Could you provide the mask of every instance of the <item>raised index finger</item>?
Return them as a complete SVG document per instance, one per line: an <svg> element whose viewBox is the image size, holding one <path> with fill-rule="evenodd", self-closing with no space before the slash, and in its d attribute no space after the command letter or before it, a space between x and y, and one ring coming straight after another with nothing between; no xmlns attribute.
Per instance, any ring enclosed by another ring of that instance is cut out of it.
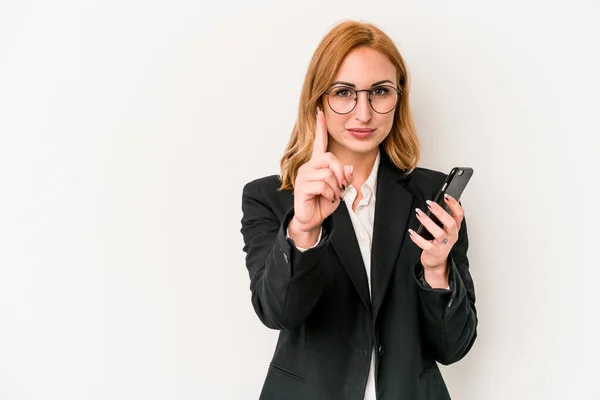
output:
<svg viewBox="0 0 600 400"><path fill-rule="evenodd" d="M328 141L328 137L326 124L325 117L322 111L318 109L317 115L315 135L315 140L313 146L312 158L315 158L324 154L327 152Z"/></svg>

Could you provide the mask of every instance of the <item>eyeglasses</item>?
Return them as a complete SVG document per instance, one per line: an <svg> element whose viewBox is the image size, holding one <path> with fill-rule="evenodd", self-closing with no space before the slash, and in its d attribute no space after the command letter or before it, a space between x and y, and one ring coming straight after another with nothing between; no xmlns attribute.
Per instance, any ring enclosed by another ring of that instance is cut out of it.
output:
<svg viewBox="0 0 600 400"><path fill-rule="evenodd" d="M329 106L335 113L343 115L352 112L356 106L359 92L368 92L368 100L371 107L376 113L382 114L386 114L394 110L398 103L402 92L394 87L387 85L382 85L370 89L358 90L345 86L337 86L325 92Z"/></svg>

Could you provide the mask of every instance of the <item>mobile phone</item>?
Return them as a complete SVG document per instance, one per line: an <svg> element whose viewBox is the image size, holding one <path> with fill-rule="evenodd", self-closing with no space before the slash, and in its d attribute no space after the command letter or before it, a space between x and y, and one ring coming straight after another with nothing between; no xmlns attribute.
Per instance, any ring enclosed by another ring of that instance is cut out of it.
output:
<svg viewBox="0 0 600 400"><path fill-rule="evenodd" d="M434 200L438 204L450 214L450 209L444 201L444 194L448 194L458 201L473 174L473 168L467 167L456 167L451 170L441 188L438 192ZM421 223L416 232L427 240L432 240L433 236ZM435 215L428 209L427 214L438 226L443 227L443 225Z"/></svg>

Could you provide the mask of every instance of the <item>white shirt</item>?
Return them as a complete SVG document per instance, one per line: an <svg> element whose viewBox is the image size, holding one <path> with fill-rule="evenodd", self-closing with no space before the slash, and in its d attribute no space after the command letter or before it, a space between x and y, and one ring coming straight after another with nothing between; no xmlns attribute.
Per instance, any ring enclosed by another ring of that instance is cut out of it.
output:
<svg viewBox="0 0 600 400"><path fill-rule="evenodd" d="M371 294L371 254L373 234L376 195L377 179L380 161L380 154L378 153L371 172L367 179L361 187L361 192L363 196L356 208L356 212L353 211L352 206L358 194L356 189L350 184L342 196L347 207L358 242L360 250L366 270L369 290ZM365 393L364 400L376 400L375 381L375 360L376 354L373 347L371 358L371 363L368 376Z"/></svg>
<svg viewBox="0 0 600 400"><path fill-rule="evenodd" d="M371 255L375 208L377 178L380 161L380 154L379 151L370 174L366 181L361 187L361 192L363 196L356 208L356 212L353 211L352 206L358 194L357 190L351 184L347 187L342 196L348 210L357 239L366 270L369 290L371 293ZM375 359L376 355L374 347L372 350L371 363L365 393L364 400L376 400L375 381ZM322 231L314 247L320 242ZM307 249L296 247L301 251L305 251Z"/></svg>

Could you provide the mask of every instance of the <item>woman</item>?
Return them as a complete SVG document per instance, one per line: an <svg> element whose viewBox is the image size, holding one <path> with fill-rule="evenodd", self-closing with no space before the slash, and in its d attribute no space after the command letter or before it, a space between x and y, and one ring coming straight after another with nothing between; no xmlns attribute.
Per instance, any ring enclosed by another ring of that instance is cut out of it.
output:
<svg viewBox="0 0 600 400"><path fill-rule="evenodd" d="M242 229L254 309L265 326L281 331L260 398L277 400L447 399L451 398L435 361L447 365L463 358L475 342L477 323L474 287L469 271L467 230L459 199L446 198L451 214L431 201L447 176L440 172L417 167L419 147L409 108L409 81L405 63L390 37L371 24L346 21L333 28L318 46L310 64L301 94L298 118L281 163L281 174L258 179L244 185L242 203ZM429 242L412 230L422 223L435 238ZM421 211L428 206L444 225L442 229Z"/></svg>

